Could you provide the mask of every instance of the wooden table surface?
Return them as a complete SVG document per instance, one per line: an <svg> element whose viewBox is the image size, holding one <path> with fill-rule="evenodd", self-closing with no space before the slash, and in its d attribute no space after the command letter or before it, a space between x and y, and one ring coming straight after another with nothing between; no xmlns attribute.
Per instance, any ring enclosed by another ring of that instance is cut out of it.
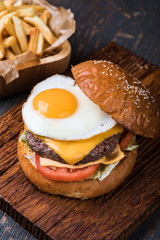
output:
<svg viewBox="0 0 160 240"><path fill-rule="evenodd" d="M71 62L73 65L83 60L96 50L101 48L102 46L111 41L115 41L119 44L123 46L152 63L160 66L160 29L159 25L160 21L160 1L154 0L134 0L130 1L126 0L90 0L86 1L78 0L47 0L55 6L62 6L66 8L70 8L75 15L75 17L77 24L76 33L69 39L72 46L72 55ZM127 239L130 240L160 240L160 207ZM25 239L30 240L36 239L2 211L0 211L0 239L5 240L10 239L21 240ZM4 114L8 110L25 99L28 93L24 93L16 96L9 97L5 99L0 100L0 115Z"/></svg>

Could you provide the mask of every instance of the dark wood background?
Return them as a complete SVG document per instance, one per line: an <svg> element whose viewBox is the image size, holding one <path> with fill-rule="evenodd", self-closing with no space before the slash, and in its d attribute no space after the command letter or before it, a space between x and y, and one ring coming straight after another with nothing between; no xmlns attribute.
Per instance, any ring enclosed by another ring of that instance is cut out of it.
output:
<svg viewBox="0 0 160 240"><path fill-rule="evenodd" d="M136 54L144 58L150 62L160 66L160 26L159 28L160 20L160 1L156 0L112 0L90 0L86 1L78 0L49 0L49 2L57 6L62 6L66 8L70 8L75 15L77 26L76 33L72 36L70 40L72 47L72 55L71 62L73 65L81 61L86 58L92 53L110 41L115 41L119 44L127 48ZM129 238L128 240L160 240L160 208L158 208ZM0 239L4 240L9 239L15 239L19 240L24 239L35 239L21 227L5 214L4 212L0 211ZM28 93L24 93L19 95L0 100L0 116L12 107L25 99Z"/></svg>

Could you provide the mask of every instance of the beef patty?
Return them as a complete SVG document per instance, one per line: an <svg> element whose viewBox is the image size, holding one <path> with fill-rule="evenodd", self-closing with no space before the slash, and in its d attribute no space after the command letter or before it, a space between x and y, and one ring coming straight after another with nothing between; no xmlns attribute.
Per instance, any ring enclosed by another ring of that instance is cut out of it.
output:
<svg viewBox="0 0 160 240"><path fill-rule="evenodd" d="M99 159L112 153L116 147L121 135L120 133L116 134L115 134L101 142L100 144L96 145L96 147L90 151L88 155L84 157L81 161L80 161L75 165L87 163L91 161L95 161ZM46 144L42 141L36 137L31 133L27 131L26 132L26 139L29 145L33 152L35 152L42 157L51 159L62 163L66 163L57 153Z"/></svg>

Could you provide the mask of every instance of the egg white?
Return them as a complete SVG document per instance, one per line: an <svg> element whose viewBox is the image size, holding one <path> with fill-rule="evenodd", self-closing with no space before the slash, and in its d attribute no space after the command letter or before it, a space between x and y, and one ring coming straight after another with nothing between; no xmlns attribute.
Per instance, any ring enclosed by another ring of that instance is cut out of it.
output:
<svg viewBox="0 0 160 240"><path fill-rule="evenodd" d="M73 140L86 139L98 134L107 131L117 124L109 115L104 112L83 93L80 88L76 85L74 80L72 78L57 74L41 82L34 87L27 101L24 105L22 109L22 114L24 122L28 129L35 134L42 136L60 140ZM34 109L33 104L33 100L36 95L41 92L48 89L52 89L53 88L61 88L67 90L73 94L76 98L78 102L78 107L74 113L70 116L65 118L55 119L57 118L48 118L44 116Z"/></svg>

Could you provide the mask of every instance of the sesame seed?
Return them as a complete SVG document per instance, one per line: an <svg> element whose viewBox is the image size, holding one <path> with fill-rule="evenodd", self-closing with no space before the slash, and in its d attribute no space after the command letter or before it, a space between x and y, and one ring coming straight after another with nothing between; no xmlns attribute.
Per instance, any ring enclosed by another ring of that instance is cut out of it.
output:
<svg viewBox="0 0 160 240"><path fill-rule="evenodd" d="M143 114L144 119L145 118L145 114Z"/></svg>
<svg viewBox="0 0 160 240"><path fill-rule="evenodd" d="M109 93L108 89L106 92L107 93Z"/></svg>
<svg viewBox="0 0 160 240"><path fill-rule="evenodd" d="M149 109L149 106L146 106L147 109Z"/></svg>
<svg viewBox="0 0 160 240"><path fill-rule="evenodd" d="M108 85L111 87L112 87L112 85Z"/></svg>
<svg viewBox="0 0 160 240"><path fill-rule="evenodd" d="M135 84L141 84L141 82L136 80L132 83Z"/></svg>
<svg viewBox="0 0 160 240"><path fill-rule="evenodd" d="M127 112L128 112L128 109L124 110Z"/></svg>
<svg viewBox="0 0 160 240"><path fill-rule="evenodd" d="M120 88L121 87L117 86L117 90L120 90Z"/></svg>
<svg viewBox="0 0 160 240"><path fill-rule="evenodd" d="M112 89L112 92L114 92L114 89Z"/></svg>
<svg viewBox="0 0 160 240"><path fill-rule="evenodd" d="M96 61L98 60L94 61L97 62L95 64L101 63L102 61L103 60Z"/></svg>
<svg viewBox="0 0 160 240"><path fill-rule="evenodd" d="M137 108L139 108L139 105L137 105Z"/></svg>
<svg viewBox="0 0 160 240"><path fill-rule="evenodd" d="M151 121L147 120L147 124L148 123Z"/></svg>
<svg viewBox="0 0 160 240"><path fill-rule="evenodd" d="M114 74L110 73L111 76Z"/></svg>
<svg viewBox="0 0 160 240"><path fill-rule="evenodd" d="M105 74L105 72L102 72L102 74Z"/></svg>
<svg viewBox="0 0 160 240"><path fill-rule="evenodd" d="M125 102L125 100L122 101Z"/></svg>

